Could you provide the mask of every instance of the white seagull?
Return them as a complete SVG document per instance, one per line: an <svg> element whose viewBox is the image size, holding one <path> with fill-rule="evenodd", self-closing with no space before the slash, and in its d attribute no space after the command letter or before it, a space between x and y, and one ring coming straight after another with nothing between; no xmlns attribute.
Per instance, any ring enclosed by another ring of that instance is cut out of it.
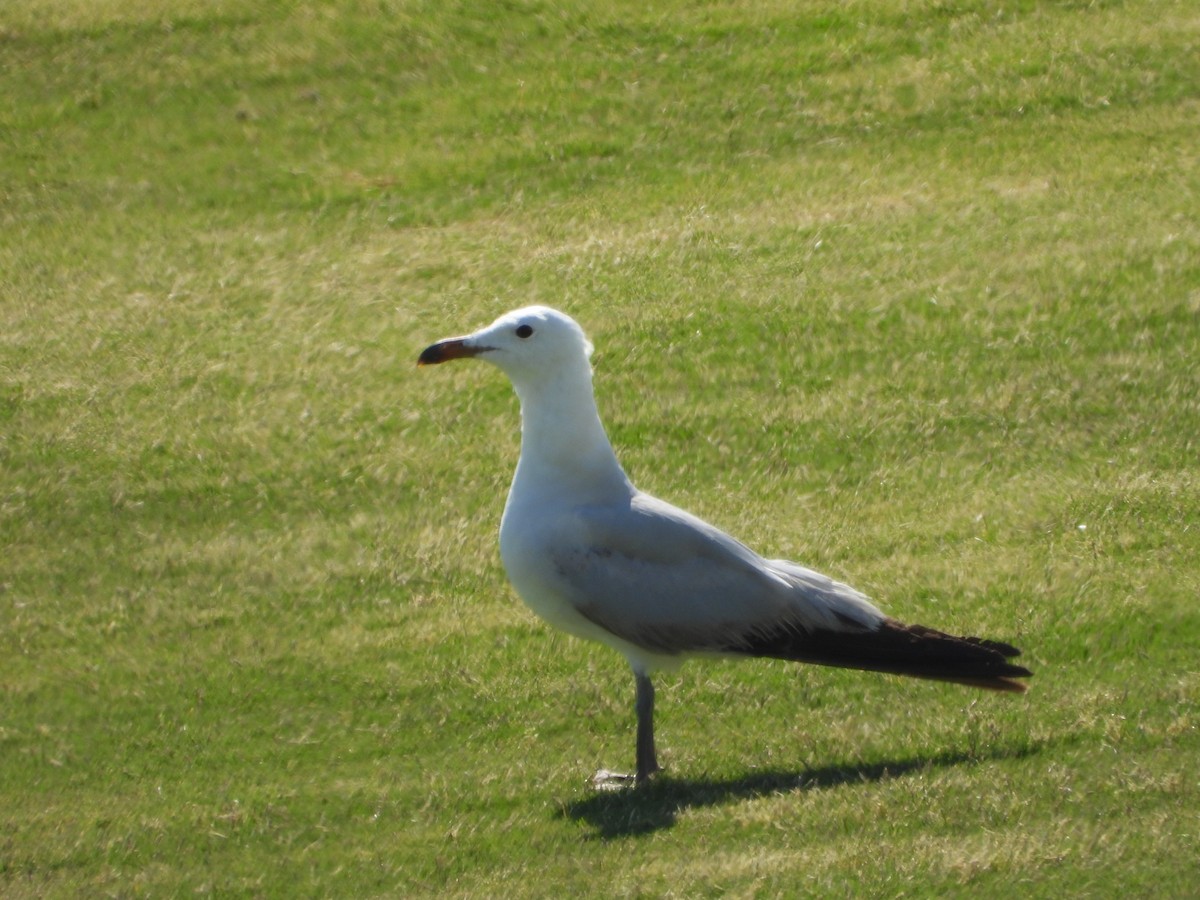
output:
<svg viewBox="0 0 1200 900"><path fill-rule="evenodd" d="M857 590L787 560L767 560L714 526L633 486L618 462L597 412L592 386L591 343L571 317L542 305L509 312L478 332L437 342L420 353L418 366L474 357L494 364L510 378L520 401L522 424L520 455L500 526L500 552L508 577L533 612L570 634L606 644L626 656L636 678L636 783L644 783L659 769L653 735L654 671L674 668L686 657L764 657L914 676L1000 691L1023 692L1030 671L1007 661L1020 651L1003 642L953 636L919 625L905 625L885 615ZM629 779L602 772L599 780Z"/></svg>

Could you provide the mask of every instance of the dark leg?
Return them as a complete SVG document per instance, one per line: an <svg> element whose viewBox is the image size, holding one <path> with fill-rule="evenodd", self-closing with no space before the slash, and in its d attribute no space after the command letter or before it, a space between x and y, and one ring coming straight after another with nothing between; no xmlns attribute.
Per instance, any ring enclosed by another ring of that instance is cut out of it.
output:
<svg viewBox="0 0 1200 900"><path fill-rule="evenodd" d="M620 790L634 784L641 785L647 783L652 775L660 770L656 756L653 729L654 687L649 677L635 671L636 689L637 733L636 755L637 761L636 775L618 773L603 769L597 772L593 778L593 785L601 790Z"/></svg>
<svg viewBox="0 0 1200 900"><path fill-rule="evenodd" d="M654 688L649 676L635 672L636 686L637 732L636 745L636 780L638 784L646 783L651 775L660 770L657 761L654 740L653 714L654 708Z"/></svg>

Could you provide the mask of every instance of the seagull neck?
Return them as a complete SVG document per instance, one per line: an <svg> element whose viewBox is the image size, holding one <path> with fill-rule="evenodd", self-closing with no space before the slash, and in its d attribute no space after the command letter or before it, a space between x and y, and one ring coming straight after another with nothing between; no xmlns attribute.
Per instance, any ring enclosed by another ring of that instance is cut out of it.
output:
<svg viewBox="0 0 1200 900"><path fill-rule="evenodd" d="M559 482L577 487L585 486L599 497L630 489L628 480L617 459L601 422L592 390L590 369L579 372L570 372L551 382L517 386L522 418L522 447L514 482L526 481L532 493L540 488L561 489Z"/></svg>

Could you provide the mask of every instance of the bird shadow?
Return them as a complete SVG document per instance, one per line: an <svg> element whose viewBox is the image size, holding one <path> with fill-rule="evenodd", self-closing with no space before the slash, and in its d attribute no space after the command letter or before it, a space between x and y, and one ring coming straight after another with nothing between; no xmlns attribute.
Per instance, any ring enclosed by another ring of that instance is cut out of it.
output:
<svg viewBox="0 0 1200 900"><path fill-rule="evenodd" d="M591 838L606 840L641 835L672 827L682 811L770 795L882 782L916 772L974 764L990 760L1025 758L1040 751L1041 747L1030 743L1014 747L999 747L985 753L949 752L869 763L836 764L797 771L763 770L731 778L674 778L662 773L648 784L615 791L599 791L581 799L562 803L557 813L559 817L585 822L594 829Z"/></svg>

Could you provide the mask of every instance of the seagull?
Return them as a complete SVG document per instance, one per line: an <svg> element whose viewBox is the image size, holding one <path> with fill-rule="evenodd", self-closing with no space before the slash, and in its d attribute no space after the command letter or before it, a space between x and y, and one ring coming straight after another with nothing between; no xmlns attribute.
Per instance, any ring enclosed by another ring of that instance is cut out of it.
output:
<svg viewBox="0 0 1200 900"><path fill-rule="evenodd" d="M603 643L623 654L633 671L636 689L636 770L633 776L600 771L597 786L643 785L660 769L655 748L653 717L655 698L652 674L676 668L685 658L769 658L911 676L1004 692L1023 692L1030 670L1007 661L1020 651L1004 642L952 635L891 619L854 588L790 561L765 558L704 520L635 488L620 465L599 416L592 387L591 344L581 327L568 315L541 305L511 311L477 332L433 343L418 356L419 367L473 357L493 364L508 376L520 401L522 446L501 522L499 541L503 566L518 594L537 615L570 635Z"/></svg>

